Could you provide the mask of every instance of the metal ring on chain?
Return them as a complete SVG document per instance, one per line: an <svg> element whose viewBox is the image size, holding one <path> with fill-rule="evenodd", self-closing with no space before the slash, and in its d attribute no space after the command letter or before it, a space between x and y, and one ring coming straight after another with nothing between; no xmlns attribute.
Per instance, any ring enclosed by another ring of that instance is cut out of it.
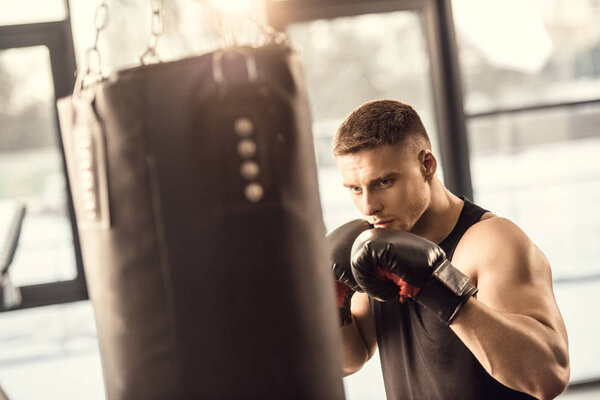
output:
<svg viewBox="0 0 600 400"><path fill-rule="evenodd" d="M101 56L98 48L94 47L86 50L85 55L85 74L94 74L101 75Z"/></svg>
<svg viewBox="0 0 600 400"><path fill-rule="evenodd" d="M101 58L98 46L101 31L107 26L109 13L108 6L105 0L101 0L99 4L97 5L94 16L94 24L95 34L92 46L86 49L82 67L77 75L74 91L74 98L79 97L84 89L91 84L92 84L101 80L103 76L102 71Z"/></svg>
<svg viewBox="0 0 600 400"><path fill-rule="evenodd" d="M164 30L164 26L162 8L162 0L151 0L151 7L152 11L151 20L151 34L149 39L147 48L140 57L140 63L144 65L153 60L157 62L162 62L157 51L158 41Z"/></svg>
<svg viewBox="0 0 600 400"><path fill-rule="evenodd" d="M158 36L162 34L164 30L163 17L161 12L160 10L158 11L153 11L152 17L151 20L151 32L153 36Z"/></svg>
<svg viewBox="0 0 600 400"><path fill-rule="evenodd" d="M102 1L97 7L95 12L94 19L94 26L96 31L100 31L106 27L108 18L108 7L106 1Z"/></svg>

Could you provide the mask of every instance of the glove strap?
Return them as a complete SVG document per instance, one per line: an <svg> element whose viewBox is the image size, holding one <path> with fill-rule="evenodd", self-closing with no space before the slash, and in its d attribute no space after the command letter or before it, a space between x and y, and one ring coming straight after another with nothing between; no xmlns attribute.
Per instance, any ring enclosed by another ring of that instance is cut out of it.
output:
<svg viewBox="0 0 600 400"><path fill-rule="evenodd" d="M469 298L477 293L478 289L473 285L468 277L456 268L446 259L442 264L435 269L431 277L415 299L419 303L428 308L438 316L443 323L449 325Z"/></svg>

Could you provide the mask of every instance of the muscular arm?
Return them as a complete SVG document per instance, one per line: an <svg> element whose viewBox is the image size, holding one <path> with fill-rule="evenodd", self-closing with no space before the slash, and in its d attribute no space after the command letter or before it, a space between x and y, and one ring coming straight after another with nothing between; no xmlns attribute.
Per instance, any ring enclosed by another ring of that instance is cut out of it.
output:
<svg viewBox="0 0 600 400"><path fill-rule="evenodd" d="M475 259L476 280L479 291L478 295L467 302L450 327L472 352L490 375L503 384L541 399L555 398L565 387L569 378L569 362L566 330L553 295L550 266L544 255L517 226L503 218L492 218L474 225L464 237L456 251L453 264L460 268L461 264L467 265Z"/></svg>
<svg viewBox="0 0 600 400"><path fill-rule="evenodd" d="M376 349L376 337L371 308L367 294L363 293L356 293L352 299L352 323L343 325L340 329L341 331L343 372L345 377L359 370L373 355Z"/></svg>

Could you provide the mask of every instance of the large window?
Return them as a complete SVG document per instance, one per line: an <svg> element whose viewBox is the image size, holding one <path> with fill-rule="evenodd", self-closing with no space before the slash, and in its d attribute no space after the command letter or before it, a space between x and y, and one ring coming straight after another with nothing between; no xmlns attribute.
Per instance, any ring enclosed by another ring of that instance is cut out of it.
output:
<svg viewBox="0 0 600 400"><path fill-rule="evenodd" d="M516 221L549 258L553 272L555 294L568 329L572 367L571 382L575 383L600 378L600 347L596 343L600 333L600 320L586 311L586 305L597 304L600 299L600 268L599 264L600 214L597 208L600 203L600 48L600 1L578 0L512 1L489 4L470 0L454 0L453 5L460 55L470 151L472 181L475 200L494 212Z"/></svg>
<svg viewBox="0 0 600 400"><path fill-rule="evenodd" d="M49 53L45 46L0 50L0 100L4 104L0 111L0 194L0 201L6 204L18 199L26 204L27 210L18 250L11 269L11 274L14 284L21 286L76 279L77 272L71 225L69 218L66 185L61 153L58 146L54 108L55 99ZM24 70L23 65L29 66Z"/></svg>
<svg viewBox="0 0 600 400"><path fill-rule="evenodd" d="M11 220L15 202L22 203L27 209L14 259L9 270L13 283L20 288L22 295L21 309L0 313L0 385L10 399L65 398L81 398L83 384L96 393L102 393L99 365L93 319L89 302L54 305L88 298L78 246L77 234L70 201L55 106L56 99L69 94L73 90L75 66L66 2L62 0L28 0L16 2L0 0L0 135L0 240L4 240L7 224Z"/></svg>
<svg viewBox="0 0 600 400"><path fill-rule="evenodd" d="M1 217L6 216L13 200L25 204L27 211L25 215L18 248L10 270L13 283L22 288L23 308L77 300L87 298L75 224L72 214L55 104L57 98L68 95L73 89L75 68L70 27L64 2L59 0L37 5L35 13L27 12L34 6L31 1L3 6L0 30L0 205Z"/></svg>

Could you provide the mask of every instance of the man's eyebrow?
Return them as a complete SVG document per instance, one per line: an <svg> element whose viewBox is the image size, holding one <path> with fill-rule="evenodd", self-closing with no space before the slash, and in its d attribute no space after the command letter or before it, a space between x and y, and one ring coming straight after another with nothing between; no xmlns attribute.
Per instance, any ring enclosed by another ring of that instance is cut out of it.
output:
<svg viewBox="0 0 600 400"><path fill-rule="evenodd" d="M368 186L371 186L377 182L382 180L393 179L397 178L401 174L398 172L391 172L383 175L379 177L377 177L369 181ZM343 186L349 188L350 188L358 186L350 183L345 183L344 181Z"/></svg>
<svg viewBox="0 0 600 400"><path fill-rule="evenodd" d="M400 175L398 172L389 172L379 177L375 178L370 181L369 182L369 186L373 185L380 181L384 180L395 179Z"/></svg>

